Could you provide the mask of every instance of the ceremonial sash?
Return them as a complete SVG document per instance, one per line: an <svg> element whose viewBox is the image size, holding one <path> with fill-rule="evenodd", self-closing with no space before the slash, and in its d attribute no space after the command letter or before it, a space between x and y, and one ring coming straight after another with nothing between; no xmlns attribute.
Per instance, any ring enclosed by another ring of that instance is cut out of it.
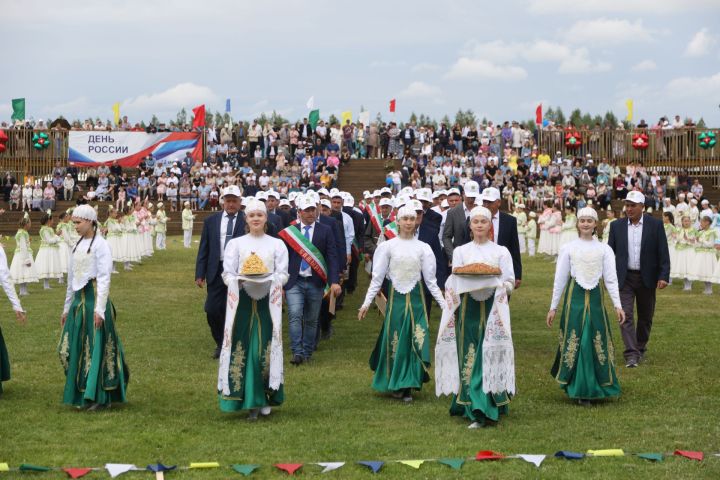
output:
<svg viewBox="0 0 720 480"><path fill-rule="evenodd" d="M398 230L397 223L394 221L391 222L384 227L384 231L385 237L389 240L396 237L398 234Z"/></svg>
<svg viewBox="0 0 720 480"><path fill-rule="evenodd" d="M379 235L382 231L382 220L375 207L374 204L368 204L367 209L371 223L375 231L375 233Z"/></svg>
<svg viewBox="0 0 720 480"><path fill-rule="evenodd" d="M312 242L303 235L297 226L290 226L279 232L279 236L302 258L321 279L326 285L328 282L328 273L327 264L322 254Z"/></svg>
<svg viewBox="0 0 720 480"><path fill-rule="evenodd" d="M360 245L357 239L358 238L353 238L353 242L351 244L351 254L353 258L358 258L360 257L361 249Z"/></svg>

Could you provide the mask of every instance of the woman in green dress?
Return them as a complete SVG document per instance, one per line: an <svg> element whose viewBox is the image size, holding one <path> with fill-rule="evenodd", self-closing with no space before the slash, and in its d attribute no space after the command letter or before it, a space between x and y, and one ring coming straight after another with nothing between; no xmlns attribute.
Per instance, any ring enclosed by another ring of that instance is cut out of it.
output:
<svg viewBox="0 0 720 480"><path fill-rule="evenodd" d="M587 405L596 400L620 396L620 386L615 372L614 347L611 332L612 327L604 303L604 290L600 282L601 278L613 304L618 320L621 324L626 320L620 301L614 254L609 246L600 242L593 236L598 220L596 210L587 206L578 212L578 222L579 238L564 246L559 255L556 270L551 306L546 319L547 327L552 326L562 296L559 343L551 373L569 397L582 405Z"/></svg>
<svg viewBox="0 0 720 480"><path fill-rule="evenodd" d="M446 305L436 281L436 260L429 245L414 238L416 211L411 205L398 209L397 220L399 235L378 245L373 257L372 279L364 301L358 313L359 321L365 317L371 304L380 290L384 279L389 278L388 295L382 328L369 362L374 373L372 387L376 390L408 402L412 401L412 390L420 390L423 384L429 380L430 355L427 316L422 281L427 285L428 289L442 309Z"/></svg>
<svg viewBox="0 0 720 480"><path fill-rule="evenodd" d="M106 240L99 234L96 210L88 205L80 205L73 210L72 220L80 238L71 251L68 269L68 284L63 313L61 317L62 332L58 352L66 377L63 399L65 404L92 410L110 407L111 403L126 403L126 390L129 379L129 371L125 363L122 344L115 330L115 309L109 297L112 267L112 254Z"/></svg>
<svg viewBox="0 0 720 480"><path fill-rule="evenodd" d="M223 260L223 279L228 288L227 304L224 337L219 360L218 390L221 410L227 412L249 410L249 420L256 420L259 414L265 417L271 413L271 406L281 405L284 401L282 335L282 286L288 281L288 252L284 242L266 234L267 216L265 203L251 198L244 209L248 234L231 240L225 246ZM264 265L265 274L250 275L249 264Z"/></svg>
<svg viewBox="0 0 720 480"><path fill-rule="evenodd" d="M21 324L26 324L26 315L22 307L19 299L16 293L14 285L10 277L10 272L8 268L7 259L3 248L0 244L0 282L14 310L17 321ZM3 391L2 386L2 382L10 380L10 364L8 354L1 328L0 331L0 395Z"/></svg>
<svg viewBox="0 0 720 480"><path fill-rule="evenodd" d="M493 216L488 208L475 206L469 216L472 241L455 249L453 253L453 269L479 263L499 268L500 273L496 275L464 277L454 274L446 281L446 296L448 308L443 314L436 350L436 394L452 394L450 415L466 417L471 422L468 428L475 429L499 421L501 414L507 414L510 400L515 391L514 352L512 341L508 297L514 288L515 280L511 254L506 247L498 245L489 239Z"/></svg>

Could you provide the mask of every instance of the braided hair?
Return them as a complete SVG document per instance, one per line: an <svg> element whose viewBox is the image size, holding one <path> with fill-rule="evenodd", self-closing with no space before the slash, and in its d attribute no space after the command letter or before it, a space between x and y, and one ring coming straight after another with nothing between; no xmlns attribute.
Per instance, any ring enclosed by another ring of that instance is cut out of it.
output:
<svg viewBox="0 0 720 480"><path fill-rule="evenodd" d="M96 220L92 220L93 231L93 235L91 241L89 245L86 253L89 254L94 243L95 239L97 235L98 224ZM73 249L74 254L83 239L83 238L80 238Z"/></svg>

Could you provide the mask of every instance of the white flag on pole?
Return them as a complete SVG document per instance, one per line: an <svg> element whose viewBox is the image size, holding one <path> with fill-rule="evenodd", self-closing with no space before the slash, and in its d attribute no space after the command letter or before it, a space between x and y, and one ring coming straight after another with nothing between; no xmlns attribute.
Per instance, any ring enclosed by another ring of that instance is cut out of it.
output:
<svg viewBox="0 0 720 480"><path fill-rule="evenodd" d="M309 110L313 110L314 108L314 96L312 96L307 100L306 105L307 109Z"/></svg>

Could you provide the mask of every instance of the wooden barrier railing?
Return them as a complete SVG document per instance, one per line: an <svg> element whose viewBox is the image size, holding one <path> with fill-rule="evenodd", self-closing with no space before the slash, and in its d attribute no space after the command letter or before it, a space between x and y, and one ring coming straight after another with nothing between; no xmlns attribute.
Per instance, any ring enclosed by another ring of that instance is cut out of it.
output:
<svg viewBox="0 0 720 480"><path fill-rule="evenodd" d="M67 166L68 150L68 133L64 130L44 130L49 139L49 147L42 149L34 149L32 141L33 133L41 133L36 131L20 129L4 130L9 138L6 151L0 154L0 168L3 173L8 170L14 173L20 182L26 177L45 177L51 173L56 163L60 161L63 166Z"/></svg>

